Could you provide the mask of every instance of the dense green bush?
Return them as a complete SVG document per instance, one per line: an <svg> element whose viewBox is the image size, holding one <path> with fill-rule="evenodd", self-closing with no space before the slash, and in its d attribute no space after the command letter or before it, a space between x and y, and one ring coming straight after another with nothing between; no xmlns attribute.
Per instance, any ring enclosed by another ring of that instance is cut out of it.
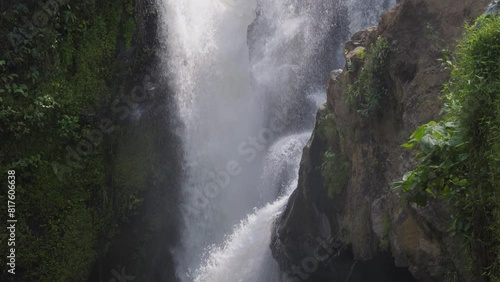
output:
<svg viewBox="0 0 500 282"><path fill-rule="evenodd" d="M362 51L358 56L359 59L364 60L364 64L358 74L358 76L354 82L348 87L347 102L351 107L355 108L358 113L365 117L369 117L379 111L381 106L382 100L387 94L383 75L387 65L387 57L389 50L389 45L387 40L381 37L379 37L374 44L371 44L367 51Z"/></svg>
<svg viewBox="0 0 500 282"><path fill-rule="evenodd" d="M430 196L448 201L454 209L452 232L463 235L466 240L466 252L470 259L472 271L478 276L483 276L493 281L500 279L500 17L488 18L482 17L479 24L468 27L464 38L459 44L453 60L447 62L452 71L452 79L445 87L446 101L444 109L445 115L441 123L431 122L418 128L413 134L410 141L402 146L412 149L417 147L419 164L414 170L405 174L403 180L395 183L395 188L401 188L411 194L414 201L423 205Z"/></svg>
<svg viewBox="0 0 500 282"><path fill-rule="evenodd" d="M109 170L104 145L97 146L76 165L67 167L67 147L73 148L88 131L97 126L90 120L82 119L86 114L95 115L99 108L109 108L112 81L116 75L117 41L121 34L130 47L135 28L134 15L134 0L95 1L87 0L73 2L68 1L46 16L47 22L42 27L34 24L34 15L42 13L41 8L28 1L10 1L7 10L1 11L0 26L0 137L2 144L0 151L0 174L6 177L6 170L15 169L17 178L17 256L16 281L84 281L98 255L106 251L106 247L115 230L115 223L125 215L127 205L136 204L137 200L127 194L124 201L109 199L110 183L105 181ZM0 202L6 203L6 196L3 190L0 196ZM13 278L2 273L0 279L4 281ZM1 241L5 240L3 231Z"/></svg>

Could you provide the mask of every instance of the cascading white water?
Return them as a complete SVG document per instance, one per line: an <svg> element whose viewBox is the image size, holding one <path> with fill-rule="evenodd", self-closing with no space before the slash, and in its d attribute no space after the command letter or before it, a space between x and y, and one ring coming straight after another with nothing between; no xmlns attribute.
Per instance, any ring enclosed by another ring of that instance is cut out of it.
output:
<svg viewBox="0 0 500 282"><path fill-rule="evenodd" d="M310 132L299 134L285 137L275 143L269 150L264 162L265 168L279 174L285 170L289 170L293 178L280 179L269 173L263 181L269 190L275 190L281 183L285 184L284 194L275 201L252 213L238 225L234 229L232 233L222 245L212 248L207 259L196 274L195 282L215 281L220 282L246 282L277 281L278 275L277 266L273 264L269 246L270 242L270 234L273 220L279 215L289 196L296 186L301 153ZM261 279L261 273L269 267L274 268L269 270L265 273L265 279Z"/></svg>
<svg viewBox="0 0 500 282"><path fill-rule="evenodd" d="M247 27L255 17L255 1L248 1L167 0L162 2L168 29L168 56L167 69L172 77L180 116L184 126L181 133L184 148L186 177L182 190L183 196L182 210L185 227L182 233L182 247L178 250L176 258L183 271L179 275L184 277L186 269L194 269L199 265L204 248L211 244L221 242L225 232L246 213L244 206L248 205L247 210L253 207L252 201L245 203L245 196L252 197L244 178L254 169L250 166L242 167L238 147L247 137L259 127L261 114L255 97L250 90L249 53L246 39ZM236 170L246 170L237 178L227 172L228 166L232 169L234 162L238 162ZM232 205L240 205L242 209L234 211Z"/></svg>
<svg viewBox="0 0 500 282"><path fill-rule="evenodd" d="M184 148L184 179L182 190L181 212L183 216L180 245L173 251L177 264L177 274L182 281L209 282L241 281L245 282L278 281L278 271L269 251L270 232L273 219L278 215L296 185L301 150L312 129L315 113L320 101L324 101L324 87L329 70L341 65L341 46L333 44L330 37L341 31L339 22L359 28L367 24L341 14L347 11L354 16L359 10L378 18L383 7L396 0L373 0L367 7L360 5L362 0L158 0L166 45L163 64L174 91L179 117L183 125L179 132ZM338 44L346 39L345 35L337 37ZM323 59L330 53L336 53L331 59Z"/></svg>

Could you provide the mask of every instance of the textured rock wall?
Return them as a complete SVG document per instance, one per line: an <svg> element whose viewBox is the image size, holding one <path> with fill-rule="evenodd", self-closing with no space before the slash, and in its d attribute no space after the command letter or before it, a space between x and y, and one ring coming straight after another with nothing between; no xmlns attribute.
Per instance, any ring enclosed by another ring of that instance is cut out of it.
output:
<svg viewBox="0 0 500 282"><path fill-rule="evenodd" d="M177 204L178 203L181 144L174 132L177 127L175 115L176 111L172 93L159 65L161 50L158 34L158 12L155 0L146 1L136 1L136 31L132 45L125 53L129 54L127 67L120 71L115 81L124 83L127 90L136 89L145 95L145 99L130 106L128 111L123 111L110 113L119 132L107 146L109 153L108 173L113 192L109 198L130 197L130 213L128 218L119 220L117 233L109 246L100 246L106 250L104 256L99 257L87 281L177 281L173 256L170 249L178 242L178 221L180 217ZM123 192L129 190L138 191L137 195L128 195ZM122 99L119 93L113 93L113 98Z"/></svg>
<svg viewBox="0 0 500 282"><path fill-rule="evenodd" d="M443 55L442 49L452 50L462 33L465 22L470 22L484 11L488 1L460 0L407 0L401 2L382 17L379 25L358 33L346 44L347 58L350 70L342 73L335 71L329 80L327 104L319 110L317 120L334 119L325 126L334 127L335 134L328 136L323 135L325 124L318 123L302 158L298 187L292 196L281 218L277 221L271 247L285 274L289 281L328 281L325 279L342 279L348 281L413 281L412 275L417 281L478 281L467 272L461 251L459 239L451 237L446 231L450 225L448 208L437 202L431 202L424 208L418 208L409 204L402 195L390 188L392 182L401 178L402 174L414 165L412 154L400 147L418 125L433 119L438 119L441 106L440 93L450 74L438 61ZM360 49L369 47L380 36L389 41L389 51L386 63L386 71L380 74L388 93L381 101L381 110L368 117L363 116L347 104L348 89L358 77L363 60ZM321 166L324 154L328 149L347 158L350 163L349 182L338 194L328 197L321 173ZM319 259L315 251L320 244L317 238L330 238L330 246L334 251L327 260Z"/></svg>

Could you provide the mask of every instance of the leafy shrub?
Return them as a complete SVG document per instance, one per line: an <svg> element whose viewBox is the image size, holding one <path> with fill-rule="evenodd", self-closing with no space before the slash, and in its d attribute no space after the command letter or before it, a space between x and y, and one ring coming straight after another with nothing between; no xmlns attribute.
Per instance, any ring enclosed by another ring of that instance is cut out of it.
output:
<svg viewBox="0 0 500 282"><path fill-rule="evenodd" d="M104 163L113 157L102 145L86 156L77 165L66 168L64 177L57 176L58 167L62 172L61 163L67 164L67 146L74 148L85 132L95 126L90 119L86 120L77 118L83 113L96 112L94 107L107 108L110 102L110 86L116 73L117 40L121 32L130 46L134 33L134 1L127 0L94 1L84 0L59 5L58 12L51 14L48 23L42 28L28 25L35 13L40 10L36 5L8 4L0 19L0 107L0 171L4 176L7 170L14 169L21 179L16 190L20 199L17 208L19 216L18 248L21 252L15 278L20 281L84 281L97 257L103 255L115 228L121 221L128 209L136 209L141 203L140 199L129 197L138 191L113 191L119 196L126 193L123 201L109 199L110 190L117 188L105 176L112 165L108 163L105 170ZM1 273L0 281L10 281L7 273ZM6 202L6 193L0 193L0 202ZM105 136L110 139L116 136Z"/></svg>
<svg viewBox="0 0 500 282"><path fill-rule="evenodd" d="M452 193L456 193L467 185L466 170L460 165L468 158L468 154L464 150L464 142L459 123L450 121L442 121L438 123L432 121L421 126L410 136L411 140L401 146L408 149L412 149L418 146L420 152L415 156L419 161L417 168L408 172L403 176L403 180L394 183L394 188L400 188L406 192L410 192L412 197L412 201L422 206L426 204L427 196L437 197L437 195L448 196Z"/></svg>
<svg viewBox="0 0 500 282"><path fill-rule="evenodd" d="M79 119L78 117L74 116L63 115L63 117L58 121L59 129L58 133L62 136L69 139L70 140L76 140L80 135L78 131L79 127L78 123Z"/></svg>
<svg viewBox="0 0 500 282"><path fill-rule="evenodd" d="M471 270L478 276L483 275L493 281L500 279L500 125L500 17L488 18L483 17L479 19L481 25L468 26L464 40L459 43L453 62L447 62L452 69L452 78L445 88L446 97L444 120L438 123L431 122L418 128L412 135L410 141L402 146L410 149L417 148L419 164L414 170L405 174L402 181L396 182L394 186L410 193L414 201L423 206L429 196L446 200L452 205L454 212L452 216L453 224L450 230L455 234L463 234L466 239L467 252L470 258Z"/></svg>
<svg viewBox="0 0 500 282"><path fill-rule="evenodd" d="M347 100L348 105L355 108L363 117L368 117L379 111L380 109L383 97L387 95L387 91L384 80L384 75L387 64L387 56L389 52L389 45L387 40L381 37L379 37L374 44L371 44L367 51L357 55L361 59L365 58L365 62L359 73L357 78L351 86L349 84Z"/></svg>

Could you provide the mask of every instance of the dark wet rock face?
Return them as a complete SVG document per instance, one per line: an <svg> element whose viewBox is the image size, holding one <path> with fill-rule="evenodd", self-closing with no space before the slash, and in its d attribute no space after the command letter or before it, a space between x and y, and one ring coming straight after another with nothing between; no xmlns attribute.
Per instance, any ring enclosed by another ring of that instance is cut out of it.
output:
<svg viewBox="0 0 500 282"><path fill-rule="evenodd" d="M171 248L178 243L178 221L180 217L177 205L180 169L180 142L174 132L177 126L172 92L159 65L158 51L160 47L158 40L158 11L154 0L137 1L136 8L137 29L133 45L129 49L125 48L124 42L117 40L118 48L120 52L117 57L121 67L114 80L113 98L121 100L120 88L137 89L146 97L131 107L125 119L112 112L104 114L114 117L114 121L121 132L106 144L108 151L109 180L118 192L109 197L118 197L124 186L132 185L141 191L136 200L132 198L130 202L139 205L129 217L119 222L119 230L109 246L100 246L107 249L104 256L98 259L87 281L179 281L175 274L175 265Z"/></svg>
<svg viewBox="0 0 500 282"><path fill-rule="evenodd" d="M277 220L272 237L271 249L283 272L282 281L477 281L468 271L460 250L460 239L450 236L447 230L450 226L449 209L441 203L431 201L423 208L410 205L407 200L390 186L414 165L412 154L400 147L419 124L438 119L441 107L440 92L450 75L438 60L443 56L442 49L452 50L463 31L464 22L470 22L483 13L489 1L463 1L407 0L401 2L382 17L379 25L357 33L346 44L346 66L343 72L332 72L328 85L328 100L318 113L315 131L303 154L297 190L292 195L281 217ZM388 53L379 80L388 93L381 98L379 109L367 117L360 114L347 100L350 86L358 79L365 62L366 55L380 36L388 41ZM343 156L349 163L348 184L332 195L322 175L321 167L327 151ZM324 123L327 118L333 122ZM325 135L325 127L330 133Z"/></svg>

